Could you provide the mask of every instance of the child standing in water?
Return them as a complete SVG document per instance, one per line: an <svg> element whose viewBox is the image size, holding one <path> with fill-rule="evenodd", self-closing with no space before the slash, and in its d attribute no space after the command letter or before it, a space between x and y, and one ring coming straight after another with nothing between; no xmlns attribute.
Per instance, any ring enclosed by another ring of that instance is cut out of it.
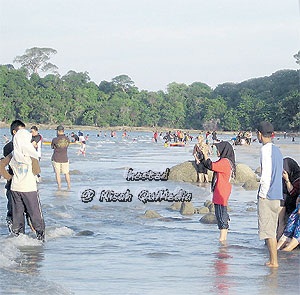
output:
<svg viewBox="0 0 300 295"><path fill-rule="evenodd" d="M229 224L229 216L227 210L228 200L231 193L232 186L230 182L231 178L235 173L235 156L234 151L230 143L225 141L219 143L215 143L219 160L213 163L208 157L208 153L206 151L204 154L204 166L210 170L214 171L213 175L211 188L213 193L213 197L212 201L215 207L215 213L220 233L219 241L222 242L226 241Z"/></svg>

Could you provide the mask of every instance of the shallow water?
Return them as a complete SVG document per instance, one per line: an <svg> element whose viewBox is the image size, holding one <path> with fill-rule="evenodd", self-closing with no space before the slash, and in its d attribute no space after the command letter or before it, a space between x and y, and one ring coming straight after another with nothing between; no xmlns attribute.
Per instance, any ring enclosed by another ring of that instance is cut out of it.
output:
<svg viewBox="0 0 300 295"><path fill-rule="evenodd" d="M76 154L80 147L73 145L69 147L72 187L71 191L57 191L50 160L52 152L50 146L43 146L42 169L42 181L39 185L41 199L46 225L46 242L42 244L28 231L26 235L16 238L8 236L5 222L6 208L6 200L3 180L1 180L0 218L0 294L178 294L280 294L285 294L299 291L299 268L300 250L289 253L279 252L280 269L270 269L264 266L269 256L263 242L258 240L256 207L255 203L256 191L246 191L239 185L235 185L229 202L231 221L227 244L221 246L218 241L218 230L216 225L207 225L199 223L200 214L187 217L168 209L171 204L167 202L143 204L138 198L139 192L145 189L152 192L161 189L169 189L171 193L181 189L192 193L194 206L199 206L212 197L208 186L197 186L192 184L167 181L125 181L126 173L129 167L139 171L151 170L162 172L166 169L192 158L193 143L186 147L164 148L161 142L157 144L151 142L151 132L130 133L129 139L102 137L98 138L95 131L89 131L90 136L87 146L87 154L85 158ZM250 146L235 146L237 162L245 163L255 170L259 165L259 144L255 142ZM128 188L133 196L132 202L100 202L97 197L102 190L113 190L123 194ZM284 156L292 156L299 162L299 143L281 138L274 143L279 145ZM90 203L83 203L80 198L81 192L89 188L96 191L96 196ZM157 210L165 219L146 219L141 216L149 209ZM54 135L54 131L42 130L41 134L50 140ZM250 206L255 211L246 211ZM4 134L7 130L0 130L0 134Z"/></svg>

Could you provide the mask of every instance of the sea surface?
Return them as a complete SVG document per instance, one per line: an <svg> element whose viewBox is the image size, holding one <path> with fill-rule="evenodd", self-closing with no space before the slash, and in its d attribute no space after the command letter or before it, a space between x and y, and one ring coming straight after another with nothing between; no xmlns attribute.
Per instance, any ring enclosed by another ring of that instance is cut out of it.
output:
<svg viewBox="0 0 300 295"><path fill-rule="evenodd" d="M44 145L41 158L42 180L38 185L46 226L46 243L38 242L27 227L25 236L13 237L9 236L5 221L6 213L5 180L0 180L0 294L159 294L299 294L299 273L300 251L296 250L289 253L279 252L279 269L271 269L263 265L268 259L268 253L263 241L259 241L257 231L256 191L245 191L241 185L234 185L229 204L231 220L227 243L222 245L218 241L219 232L216 225L203 224L198 221L203 215L182 216L178 211L171 211L169 202L149 202L145 204L138 199L139 193L143 190L154 192L158 190L168 190L175 193L181 189L192 194L192 201L195 206L202 206L206 200L211 200L211 194L209 185L198 186L190 183L166 181L127 181L126 177L129 167L136 172L154 171L161 172L185 161L193 160L192 152L195 139L184 147L163 147L163 141L152 142L152 132L129 132L128 138L122 138L122 133L117 131L117 137L104 136L104 131L99 138L96 131L83 131L89 134L86 157L77 154L79 145L71 145L68 152L70 161L71 179L72 188L69 192L64 181L62 190L58 192L51 163L52 150L50 146ZM249 165L254 171L259 165L259 143L255 142L249 146L235 146L236 162ZM289 138L277 137L273 140L280 148L284 156L291 156L300 162L299 138L294 142ZM132 202L120 202L98 201L102 190L124 193L129 189L132 196ZM144 218L145 210L154 210L164 217L159 219ZM90 202L84 203L81 197L88 189L96 195ZM45 140L55 137L55 130L39 130ZM0 129L0 141L3 135L10 132L5 129ZM230 136L221 134L219 139L230 140ZM4 145L3 139L0 148Z"/></svg>

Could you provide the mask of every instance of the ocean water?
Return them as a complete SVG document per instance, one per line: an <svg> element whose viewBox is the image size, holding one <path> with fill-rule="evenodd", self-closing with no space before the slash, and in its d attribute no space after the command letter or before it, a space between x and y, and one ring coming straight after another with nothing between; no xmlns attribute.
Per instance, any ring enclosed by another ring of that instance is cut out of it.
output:
<svg viewBox="0 0 300 295"><path fill-rule="evenodd" d="M198 186L194 184L168 181L126 181L126 175L129 168L137 172L153 171L162 172L175 165L191 159L194 142L185 147L164 148L162 142L156 143L151 142L152 132L133 132L124 140L119 132L117 138L95 136L97 131L84 131L89 134L86 157L76 154L80 146L72 145L69 149L72 188L68 192L64 181L62 191L57 191L55 179L50 160L52 153L50 146L44 145L41 159L42 179L39 189L46 226L46 240L44 244L36 240L28 228L25 235L14 237L8 235L5 219L6 213L5 181L0 179L0 294L208 294L287 294L299 291L299 272L300 251L296 250L289 253L279 252L279 269L273 269L263 266L268 259L268 252L263 242L259 241L257 233L256 191L246 191L239 185L234 185L229 204L231 221L227 244L221 245L218 241L219 232L216 225L206 225L199 222L202 215L182 216L178 211L170 211L170 202L150 203L145 204L138 199L139 193L143 190L154 192L161 189L176 192L181 189L192 194L192 201L195 206L202 206L205 201L211 199L211 195L209 185ZM259 166L259 143L255 142L250 146L235 146L237 162L244 163L255 169ZM299 137L292 143L290 138L276 138L275 143L279 145L284 156L293 156L299 163ZM124 193L129 189L132 196L132 202L99 202L99 196L102 190ZM95 198L89 203L82 202L81 194L89 188L95 192ZM165 218L159 219L142 218L146 210L155 210ZM43 137L50 140L55 136L55 130L40 130ZM221 135L220 139L229 140L229 136ZM0 135L7 134L7 130L1 129Z"/></svg>

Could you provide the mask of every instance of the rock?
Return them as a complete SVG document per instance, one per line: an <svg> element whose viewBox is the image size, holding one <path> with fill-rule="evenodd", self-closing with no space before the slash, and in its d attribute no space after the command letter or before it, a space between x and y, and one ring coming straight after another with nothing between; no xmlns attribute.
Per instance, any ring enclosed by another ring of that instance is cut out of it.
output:
<svg viewBox="0 0 300 295"><path fill-rule="evenodd" d="M143 217L148 218L161 218L162 216L154 210L146 210L146 211L143 216Z"/></svg>
<svg viewBox="0 0 300 295"><path fill-rule="evenodd" d="M194 161L189 161L182 163L175 166L170 169L169 178L167 179L175 181L194 182L197 182L197 176L196 169L194 165Z"/></svg>
<svg viewBox="0 0 300 295"><path fill-rule="evenodd" d="M250 179L246 181L242 187L246 190L250 191L253 190L258 190L259 184L259 182L255 179Z"/></svg>
<svg viewBox="0 0 300 295"><path fill-rule="evenodd" d="M215 214L211 213L208 213L202 217L199 221L202 223L207 224L217 224L217 220L216 219Z"/></svg>
<svg viewBox="0 0 300 295"><path fill-rule="evenodd" d="M251 206L254 205L252 206L256 205L256 202L255 201L250 201L246 203L247 205Z"/></svg>
<svg viewBox="0 0 300 295"><path fill-rule="evenodd" d="M102 209L103 208L99 205L94 205L89 208L92 210L93 210L97 211Z"/></svg>
<svg viewBox="0 0 300 295"><path fill-rule="evenodd" d="M213 201L207 200L206 200L204 204L204 206L208 208L209 210L209 212L214 213L215 211L214 203L211 202ZM228 205L227 207L227 211L230 212L231 212L231 209Z"/></svg>
<svg viewBox="0 0 300 295"><path fill-rule="evenodd" d="M257 211L257 208L251 207L249 207L245 210L249 212L253 212Z"/></svg>
<svg viewBox="0 0 300 295"><path fill-rule="evenodd" d="M206 207L209 207L212 203L212 201L208 200L207 199L204 203L205 208Z"/></svg>
<svg viewBox="0 0 300 295"><path fill-rule="evenodd" d="M210 203L208 206L209 212L215 213L213 212L215 212L215 208L213 203Z"/></svg>
<svg viewBox="0 0 300 295"><path fill-rule="evenodd" d="M255 180L257 179L255 174L253 170L248 166L244 164L238 163L236 166L236 176L234 180L235 183L244 183L249 180Z"/></svg>
<svg viewBox="0 0 300 295"><path fill-rule="evenodd" d="M168 179L174 181L193 182L197 182L197 174L195 165L194 161L189 161L182 163L175 166L170 169L170 173ZM212 171L208 171L208 178L210 182L212 178Z"/></svg>
<svg viewBox="0 0 300 295"><path fill-rule="evenodd" d="M181 207L182 202L174 202L168 209L172 211L178 211L182 208Z"/></svg>
<svg viewBox="0 0 300 295"><path fill-rule="evenodd" d="M94 232L89 230L84 230L79 232L75 235L78 236L90 236L94 235Z"/></svg>
<svg viewBox="0 0 300 295"><path fill-rule="evenodd" d="M82 173L78 170L70 170L69 173L71 175L81 175Z"/></svg>
<svg viewBox="0 0 300 295"><path fill-rule="evenodd" d="M209 213L209 209L206 207L198 207L200 208L195 208L195 209L194 213L197 214L204 214Z"/></svg>
<svg viewBox="0 0 300 295"><path fill-rule="evenodd" d="M181 218L173 217L164 217L160 218L160 221L171 222L179 222L184 221L191 220L191 218L187 218L185 217Z"/></svg>
<svg viewBox="0 0 300 295"><path fill-rule="evenodd" d="M193 182L197 182L197 174L195 165L194 161L186 161L171 168L170 171L169 178L167 179L174 181ZM239 162L236 166L236 176L234 180L231 181L234 183L244 183L249 180L252 179L252 180L257 179L257 177L254 171L248 166L244 164L240 163ZM208 178L211 183L213 172L209 170L208 170Z"/></svg>
<svg viewBox="0 0 300 295"><path fill-rule="evenodd" d="M261 167L259 166L255 171L255 173L259 176L261 176Z"/></svg>
<svg viewBox="0 0 300 295"><path fill-rule="evenodd" d="M181 204L180 213L183 215L193 215L195 210L195 209L192 202L184 202Z"/></svg>

